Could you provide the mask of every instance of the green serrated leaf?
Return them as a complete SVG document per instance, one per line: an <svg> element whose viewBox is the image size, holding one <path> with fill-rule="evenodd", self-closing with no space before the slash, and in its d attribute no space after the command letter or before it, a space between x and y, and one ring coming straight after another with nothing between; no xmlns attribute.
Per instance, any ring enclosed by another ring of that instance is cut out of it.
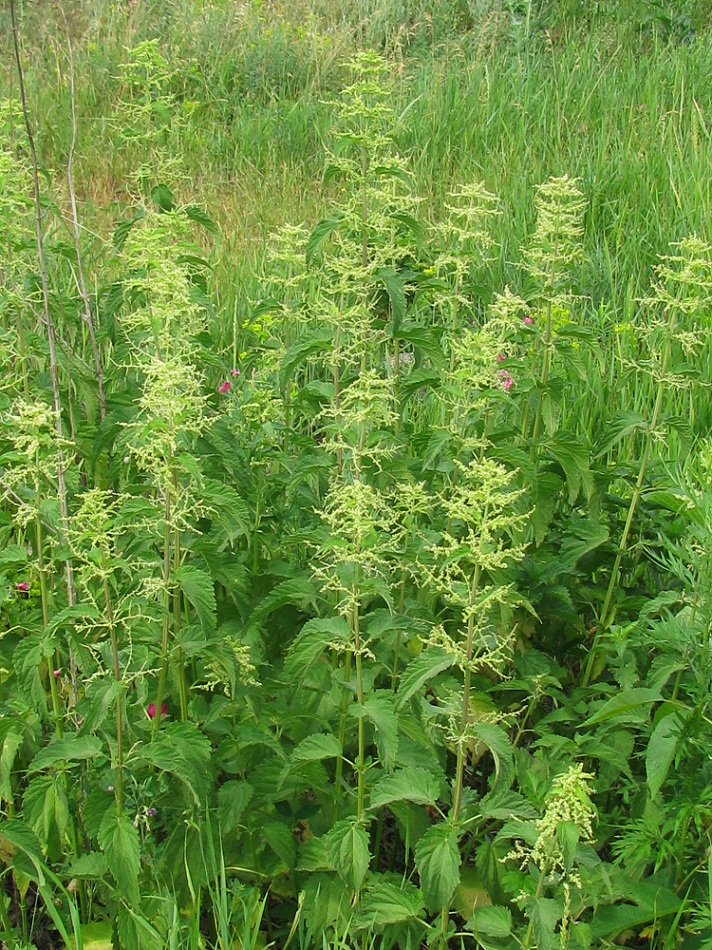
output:
<svg viewBox="0 0 712 950"><path fill-rule="evenodd" d="M414 885L404 882L400 885L377 878L373 885L370 885L362 896L357 908L353 921L354 929L378 933L382 932L385 927L415 919L420 919L423 912L423 902L421 893Z"/></svg>
<svg viewBox="0 0 712 950"><path fill-rule="evenodd" d="M218 816L220 828L223 834L228 834L239 827L241 818L252 797L254 791L250 783L239 781L229 781L220 786L218 793Z"/></svg>
<svg viewBox="0 0 712 950"><path fill-rule="evenodd" d="M181 210L187 217L200 225L216 237L219 233L219 229L215 221L209 217L205 211L196 205L183 206Z"/></svg>
<svg viewBox="0 0 712 950"><path fill-rule="evenodd" d="M138 750L143 758L162 770L174 775L188 786L197 805L203 802L207 794L209 786L209 765L211 750L210 742L197 726L188 722L170 722L163 726L156 740Z"/></svg>
<svg viewBox="0 0 712 950"><path fill-rule="evenodd" d="M510 908L499 906L484 906L476 909L470 926L476 936L483 935L498 938L507 938L511 932L512 926L512 918Z"/></svg>
<svg viewBox="0 0 712 950"><path fill-rule="evenodd" d="M645 419L640 413L629 410L624 410L617 414L615 418L607 422L605 428L605 435L596 446L594 458L599 458L606 453L624 437L641 428L645 428L647 424Z"/></svg>
<svg viewBox="0 0 712 950"><path fill-rule="evenodd" d="M589 465L589 454L579 435L561 430L542 442L542 446L561 466L564 472L569 493L569 502L574 504L582 488L586 497L590 498L593 491L593 479Z"/></svg>
<svg viewBox="0 0 712 950"><path fill-rule="evenodd" d="M476 723L471 726L473 735L486 746L494 758L496 775L496 785L499 789L508 787L512 782L514 775L514 764L511 744L508 735L501 727L491 723Z"/></svg>
<svg viewBox="0 0 712 950"><path fill-rule="evenodd" d="M425 650L408 665L401 677L397 694L396 704L399 709L410 699L430 680L453 665L455 657L436 647L432 647Z"/></svg>
<svg viewBox="0 0 712 950"><path fill-rule="evenodd" d="M316 225L311 234L307 243L305 253L307 267L310 267L313 262L316 255L323 244L340 225L344 219L344 213L338 212L323 220Z"/></svg>
<svg viewBox="0 0 712 950"><path fill-rule="evenodd" d="M326 853L330 866L334 868L342 879L355 890L360 890L370 863L369 838L363 827L353 819L344 819L337 822L326 837Z"/></svg>
<svg viewBox="0 0 712 950"><path fill-rule="evenodd" d="M108 868L114 879L121 894L135 906L139 903L138 877L140 866L140 843L138 831L128 817L108 813L99 830L98 843L105 857Z"/></svg>
<svg viewBox="0 0 712 950"><path fill-rule="evenodd" d="M675 914L679 911L681 900L673 891L653 881L638 881L628 878L620 889L626 893L627 902L601 906L595 911L591 923L591 935L595 941L611 938L622 931L636 929L652 922L659 922L665 917Z"/></svg>
<svg viewBox="0 0 712 950"><path fill-rule="evenodd" d="M557 923L562 918L563 910L561 902L556 899L529 897L525 905L527 914L532 922L537 950L552 950L559 945L559 939L555 932Z"/></svg>
<svg viewBox="0 0 712 950"><path fill-rule="evenodd" d="M436 913L448 906L460 879L460 865L461 861L456 831L448 824L439 824L430 828L419 840L415 849L415 865L419 875L421 887L429 912Z"/></svg>
<svg viewBox="0 0 712 950"><path fill-rule="evenodd" d="M291 830L286 824L278 821L267 821L262 826L262 832L269 846L281 860L288 869L293 868L296 862L296 843Z"/></svg>
<svg viewBox="0 0 712 950"><path fill-rule="evenodd" d="M391 267L379 268L376 274L376 279L383 284L389 299L391 314L391 336L397 336L399 327L405 317L406 305L405 287L399 274Z"/></svg>
<svg viewBox="0 0 712 950"><path fill-rule="evenodd" d="M213 579L204 571L194 567L182 566L173 571L173 577L195 610L203 629L209 632L215 629L217 610Z"/></svg>
<svg viewBox="0 0 712 950"><path fill-rule="evenodd" d="M70 878L93 879L95 880L100 878L107 872L107 864L105 856L99 852L86 852L71 861L67 869L67 874Z"/></svg>
<svg viewBox="0 0 712 950"><path fill-rule="evenodd" d="M114 246L117 252L122 252L129 234L134 225L146 215L141 211L132 218L119 222L115 229L113 239Z"/></svg>
<svg viewBox="0 0 712 950"><path fill-rule="evenodd" d="M102 744L100 739L94 736L68 736L60 739L56 739L46 747L38 752L32 761L28 769L29 773L36 772L54 766L60 763L67 763L81 761L89 759L96 759L102 755Z"/></svg>
<svg viewBox="0 0 712 950"><path fill-rule="evenodd" d="M398 719L395 709L392 694L388 691L377 691L367 697L362 705L354 704L351 708L351 713L358 717L363 716L373 723L375 727L375 738L381 763L387 772L393 769L398 750Z"/></svg>
<svg viewBox="0 0 712 950"><path fill-rule="evenodd" d="M658 690L641 687L634 687L623 690L604 703L601 709L582 723L583 726L592 726L611 719L619 719L623 721L631 721L631 714L634 721L639 719L642 708L661 701L662 697Z"/></svg>
<svg viewBox="0 0 712 950"><path fill-rule="evenodd" d="M306 737L292 752L291 757L292 762L315 761L342 756L341 744L338 739L330 734L319 734Z"/></svg>
<svg viewBox="0 0 712 950"><path fill-rule="evenodd" d="M374 786L371 792L369 806L372 811L396 801L407 801L425 805L435 805L439 791L439 784L437 778L426 769L409 767L396 770L393 774L382 777Z"/></svg>
<svg viewBox="0 0 712 950"><path fill-rule="evenodd" d="M648 742L645 762L647 782L651 798L655 797L665 781L676 752L682 727L689 714L682 712L674 712L661 718L655 727Z"/></svg>
<svg viewBox="0 0 712 950"><path fill-rule="evenodd" d="M52 846L57 844L66 831L69 821L69 807L66 793L61 782L56 774L38 776L28 784L23 797L23 815L26 821L48 848L55 850Z"/></svg>
<svg viewBox="0 0 712 950"><path fill-rule="evenodd" d="M294 371L311 357L319 353L323 353L333 346L333 332L329 329L319 329L303 335L293 344L283 357L280 367L280 388L284 391Z"/></svg>
<svg viewBox="0 0 712 950"><path fill-rule="evenodd" d="M315 618L305 623L297 637L290 647L284 666L284 676L287 682L294 683L302 681L311 668L319 659L332 642L348 643L350 632L347 621L339 617L332 618Z"/></svg>
<svg viewBox="0 0 712 950"><path fill-rule="evenodd" d="M175 205L175 198L170 188L166 184L162 183L155 186L151 189L151 196L159 211L164 212L169 212L173 210Z"/></svg>

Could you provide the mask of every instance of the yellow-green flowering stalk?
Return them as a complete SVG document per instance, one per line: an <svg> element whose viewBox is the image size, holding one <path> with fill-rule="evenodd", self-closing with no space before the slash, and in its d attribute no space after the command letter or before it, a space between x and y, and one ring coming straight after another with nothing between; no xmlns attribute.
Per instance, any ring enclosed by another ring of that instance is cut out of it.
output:
<svg viewBox="0 0 712 950"><path fill-rule="evenodd" d="M583 259L583 213L587 205L576 180L564 176L560 178L552 178L537 187L535 202L537 222L528 246L523 252L524 266L539 285L538 313L544 322L544 331L540 338L541 353L536 352L533 373L538 381L535 415L531 438L531 451L535 452L541 428L543 401L552 366L555 349L554 342L557 314L569 311L574 301L570 285L572 267ZM523 431L525 435L527 421L525 416Z"/></svg>
<svg viewBox="0 0 712 950"><path fill-rule="evenodd" d="M27 256L25 250L33 233L34 225L31 200L32 186L31 170L25 158L12 148L8 133L10 126L20 127L22 122L21 110L17 102L0 99L0 323L3 335L0 352L3 368L9 372L3 372L0 387L5 390L24 382L26 397L28 393L27 373L23 373L25 323L32 312L32 300L27 291L26 279L35 265ZM31 323L36 322L33 314Z"/></svg>
<svg viewBox="0 0 712 950"><path fill-rule="evenodd" d="M325 589L334 593L337 611L348 623L349 637L347 642L333 647L346 655L342 670L344 683L348 684L354 666L356 701L363 711L365 701L364 662L374 657L362 632L362 605L367 592L389 590L391 549L398 524L397 515L390 498L358 476L337 473L333 479L320 516L330 532L320 546L315 574ZM358 720L358 751L355 765L357 777L356 817L360 822L364 814L366 767L365 717L361 714ZM339 738L342 748L345 738L349 692L344 690ZM337 786L343 771L343 758L337 760Z"/></svg>
<svg viewBox="0 0 712 950"><path fill-rule="evenodd" d="M339 145L329 153L327 174L339 181L341 199L338 209L315 229L307 246L307 262L320 264L314 274L315 292L310 296L309 308L334 335L327 362L333 381L335 407L339 406L342 373L349 363L361 366L361 370L390 365L387 351L391 337L396 374L400 351L398 330L405 311L405 288L401 272L403 261L414 254L413 226L417 203L412 178L393 141L396 123L392 105L389 65L374 52L360 52L349 65L354 80L343 92L335 106L335 134Z"/></svg>
<svg viewBox="0 0 712 950"><path fill-rule="evenodd" d="M496 727L496 719L485 721L473 705L472 678L485 670L490 675L501 675L511 657L515 631L512 621L512 607L522 601L510 583L502 583L502 574L524 556L524 548L515 542L528 515L521 513L519 502L522 493L514 487L515 474L483 455L466 464L456 461L459 472L458 483L446 489L438 500L442 519L448 526L437 543L430 545L431 565L424 569L428 582L453 610L451 624L433 629L432 644L451 655L463 678L462 692L443 703L441 711L446 720L443 726L447 742L456 751L456 767L447 825L451 852L456 853L465 782L465 767L469 750L480 741L490 748L509 744L506 734ZM450 900L440 905L441 917L440 946L444 950L448 942Z"/></svg>
<svg viewBox="0 0 712 950"><path fill-rule="evenodd" d="M535 820L536 839L531 847L520 842L507 857L516 859L524 870L536 868L537 886L534 896L522 896L530 921L521 945L523 950L530 950L536 922L540 921L538 903L547 887L561 888L563 896L558 914L560 948L564 950L568 944L568 931L571 920L571 886L581 888L581 881L576 862L576 849L579 844L593 843L596 810L591 799L593 775L584 771L580 763L554 778L551 790L547 797L542 818Z"/></svg>
<svg viewBox="0 0 712 950"><path fill-rule="evenodd" d="M159 582L153 589L162 604L161 666L156 699L155 731L159 728L168 668L170 630L177 634L181 620L181 596L174 574L182 565L181 532L191 530L196 518L208 511L201 497L200 472L188 453L195 439L208 425L204 379L192 362L195 336L205 328L204 315L191 296L189 276L185 265L177 260L187 249L188 223L181 215L148 213L128 236L123 257L130 275L125 279L125 293L139 301L138 307L127 312L123 322L131 346L131 362L142 377L137 419L126 427L125 437L129 455L152 489L157 507L156 517L162 538L162 563ZM187 717L187 697L182 664L178 655L177 674L181 716Z"/></svg>
<svg viewBox="0 0 712 950"><path fill-rule="evenodd" d="M143 159L131 174L139 189L138 199L144 197L146 190L160 184L177 191L189 181L181 159L174 156L180 152L178 148L168 149L169 138L177 139L181 130L181 115L176 98L169 90L172 73L169 63L161 52L160 40L155 39L142 42L127 51L127 61L121 67L122 92L117 115L113 118L130 159L138 154Z"/></svg>

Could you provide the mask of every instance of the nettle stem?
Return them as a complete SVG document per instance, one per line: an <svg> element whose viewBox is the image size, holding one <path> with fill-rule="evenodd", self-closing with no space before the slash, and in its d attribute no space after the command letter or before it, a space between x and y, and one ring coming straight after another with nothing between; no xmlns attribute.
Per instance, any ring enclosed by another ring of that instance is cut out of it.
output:
<svg viewBox="0 0 712 950"><path fill-rule="evenodd" d="M547 866L545 863L540 870L540 874L534 899L536 902L540 899L543 892L546 878ZM533 934L534 920L530 918L526 933L523 941L521 945L521 950L529 950Z"/></svg>
<svg viewBox="0 0 712 950"><path fill-rule="evenodd" d="M154 738L158 734L162 713L162 707L168 668L168 661L171 619L170 607L171 603L170 578L171 566L171 506L170 493L167 488L165 498L164 511L163 569L162 573L163 587L163 607L160 668L152 733Z"/></svg>
<svg viewBox="0 0 712 950"><path fill-rule="evenodd" d="M479 589L481 577L481 569L478 563L473 574L470 590L470 596L469 600L470 612L468 619L466 646L466 663L464 674L463 697L460 725L461 736L466 732L470 717L471 669L471 662L474 650L475 617L474 607ZM450 817L454 825L459 819L464 781L464 770L466 755L464 742L460 741L458 745L457 762L453 798L453 805Z"/></svg>
<svg viewBox="0 0 712 950"><path fill-rule="evenodd" d="M66 30L69 63L72 136L67 162L67 181L70 200L73 231L77 263L76 283L83 303L83 318L89 334L97 383L100 418L104 420L106 413L106 406L101 355L98 343L84 271L80 235L80 229L73 176L73 162L76 149L77 127L73 52L68 24L63 5L59 3Z"/></svg>
<svg viewBox="0 0 712 950"><path fill-rule="evenodd" d="M472 677L471 663L474 651L474 639L476 627L475 606L480 586L482 570L480 563L477 563L471 579L469 597L469 612L467 624L466 655L460 724L460 733L458 741L455 779L453 789L453 802L449 817L449 821L454 828L457 824L461 814L466 756L466 736L470 719L470 700ZM441 950L446 950L448 943L448 936L450 913L450 903L441 910L441 923L440 944ZM485 508L483 523L487 522L488 512ZM480 544L480 553L482 546L482 538Z"/></svg>
<svg viewBox="0 0 712 950"><path fill-rule="evenodd" d="M121 816L123 812L123 789L124 785L123 776L124 763L123 744L123 687L121 674L118 639L107 577L104 573L102 580L105 607L109 628L113 667L113 671L116 689L116 706L115 725L117 749L116 792L117 815Z"/></svg>
<svg viewBox="0 0 712 950"><path fill-rule="evenodd" d="M49 592L46 575L46 568L44 559L42 529L39 511L35 517L35 543L37 550L37 564L39 576L41 605L44 631L49 623L50 608L49 599ZM58 661L56 651L53 660L53 664L48 664L47 672L56 734L61 738L63 734L63 730L61 706L57 681L52 666L57 666ZM38 490L36 486L36 495L38 498ZM39 466L39 458L35 462Z"/></svg>
<svg viewBox="0 0 712 950"><path fill-rule="evenodd" d="M550 369L552 328L553 304L551 298L547 301L544 348L542 368L539 380L539 391L537 395L537 406L531 440L531 454L534 459L536 455L538 438L541 426L544 389L547 383Z"/></svg>
<svg viewBox="0 0 712 950"><path fill-rule="evenodd" d="M176 648L176 662L178 678L180 712L182 721L188 721L187 692L185 677L185 667L182 649ZM182 592L178 586L174 586L173 593L173 634L176 641L180 632L182 620ZM181 564L182 555L180 534L177 524L173 531L173 568L177 571ZM173 487L177 499L179 491L178 472L174 470L173 477Z"/></svg>
<svg viewBox="0 0 712 950"><path fill-rule="evenodd" d="M347 655L343 670L344 682L344 688L341 701L339 731L338 738L342 751L345 745L347 724L349 695L348 697L347 685L351 674L352 654L350 651ZM336 759L335 780L335 792L333 816L334 823L338 820L339 814L339 794L342 783L344 764L345 759L343 753Z"/></svg>
<svg viewBox="0 0 712 950"><path fill-rule="evenodd" d="M358 564L352 592L353 602L351 617L351 624L354 646L357 701L362 710L365 702L363 683L362 648L360 629L359 601L358 596ZM357 776L357 821L361 820L364 812L365 792L365 718L361 714L358 719L358 750L356 766Z"/></svg>

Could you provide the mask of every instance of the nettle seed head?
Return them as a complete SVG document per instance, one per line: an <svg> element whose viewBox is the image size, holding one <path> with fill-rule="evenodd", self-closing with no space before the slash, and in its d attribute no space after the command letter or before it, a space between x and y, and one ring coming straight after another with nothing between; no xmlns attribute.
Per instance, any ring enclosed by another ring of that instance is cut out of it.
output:
<svg viewBox="0 0 712 950"><path fill-rule="evenodd" d="M178 261L179 256L197 252L190 240L189 222L184 216L170 213L160 215L150 212L132 228L127 238L122 257L129 275L123 281L125 298L138 301L138 306L126 312L122 321L125 331L130 335L134 359L140 364L142 351L151 354L157 349L163 359L180 357L189 362L194 350L193 338L206 329L206 316L193 299L190 277L186 266Z"/></svg>
<svg viewBox="0 0 712 950"><path fill-rule="evenodd" d="M554 779L552 789L547 799L543 817L535 822L538 832L538 836L529 856L542 873L566 873L568 863L562 847L560 836L558 832L562 823L569 823L575 826L578 832L579 841L589 843L593 841L593 826L596 816L596 810L591 799L591 789L590 784L594 779L593 775L584 771L581 763L572 766Z"/></svg>
<svg viewBox="0 0 712 950"><path fill-rule="evenodd" d="M58 469L58 454L61 447L68 445L57 438L57 416L53 408L39 401L33 402L18 397L3 419L4 436L12 448L11 453L3 459L3 477L0 489L2 499L10 498L14 505L14 520L19 527L24 527L37 516L42 499L40 492L46 486L56 484Z"/></svg>
<svg viewBox="0 0 712 950"><path fill-rule="evenodd" d="M661 262L656 268L656 280L651 294L640 302L656 310L660 310L667 315L671 310L688 317L700 316L700 321L709 325L709 309L712 296L712 246L704 242L696 235L692 235L673 245L677 252L662 257Z"/></svg>
<svg viewBox="0 0 712 950"><path fill-rule="evenodd" d="M317 558L321 562L314 572L327 589L335 591L339 596L338 611L346 617L357 606L360 596L360 584L369 578L386 576L393 542L392 537L398 526L398 517L388 497L362 480L337 475L333 480L324 505L319 515L329 530L329 537L322 542L317 551ZM355 580L358 570L359 582Z"/></svg>
<svg viewBox="0 0 712 950"><path fill-rule="evenodd" d="M309 231L302 225L294 225L286 224L271 234L268 246L265 275L265 280L269 292L278 297L283 306L287 305L292 297L299 301L309 284L311 276L305 265L307 244L309 239Z"/></svg>
<svg viewBox="0 0 712 950"><path fill-rule="evenodd" d="M80 506L70 519L67 532L67 539L74 556L82 565L81 573L85 581L94 576L101 577L108 576L117 566L111 563L115 553L117 540L127 527L120 524L119 513L125 497L100 488L92 488L82 494Z"/></svg>
<svg viewBox="0 0 712 950"><path fill-rule="evenodd" d="M455 460L461 476L455 486L450 486L440 495L440 505L444 520L452 527L444 532L439 543L430 547L436 566L431 578L436 587L444 593L453 592L462 583L468 584L474 567L489 572L502 569L513 562L523 558L526 547L512 543L512 538L518 534L529 514L517 511L517 502L524 492L512 486L517 473L508 471L504 466L485 457L466 464Z"/></svg>
<svg viewBox="0 0 712 950"><path fill-rule="evenodd" d="M170 155L166 146L170 135L175 137L180 130L182 115L170 86L174 72L161 52L160 40L148 40L127 51L127 62L120 67L123 93L116 118L119 134L133 154L142 150L151 157L140 163L134 172L134 178L142 187L159 181L177 184L186 180L182 160Z"/></svg>
<svg viewBox="0 0 712 950"><path fill-rule="evenodd" d="M392 142L392 136L383 131L392 123L393 111L391 104L393 95L392 66L374 51L366 50L358 53L347 65L353 77L352 83L344 88L339 100L326 103L334 109L337 131L342 129L357 145L375 153Z"/></svg>
<svg viewBox="0 0 712 950"><path fill-rule="evenodd" d="M636 325L636 336L645 340L650 359L637 363L639 369L676 387L690 387L695 382L691 377L678 374L671 374L660 366L662 353L668 340L690 360L703 345L709 331L712 302L712 246L691 235L673 246L677 252L663 257L656 269L656 280L649 295L640 301L644 308L644 319Z"/></svg>
<svg viewBox="0 0 712 950"><path fill-rule="evenodd" d="M571 295L565 290L571 266L584 258L581 241L583 234L583 218L586 202L578 186L578 180L566 176L552 179L536 187L535 207L537 214L537 223L528 248L524 250L524 266L542 285L544 298L552 302L560 302L565 306Z"/></svg>
<svg viewBox="0 0 712 950"><path fill-rule="evenodd" d="M481 182L462 185L448 194L449 201L444 204L449 216L433 229L440 239L443 247L448 249L437 255L433 270L440 276L451 276L458 285L471 271L473 267L481 267L492 259L491 251L496 245L492 232L493 219L502 214L497 196L487 190Z"/></svg>

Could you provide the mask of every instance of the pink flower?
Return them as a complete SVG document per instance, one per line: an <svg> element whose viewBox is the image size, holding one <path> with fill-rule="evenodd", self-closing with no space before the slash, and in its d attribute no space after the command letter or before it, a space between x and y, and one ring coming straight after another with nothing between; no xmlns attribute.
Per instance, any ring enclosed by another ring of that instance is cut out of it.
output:
<svg viewBox="0 0 712 950"><path fill-rule="evenodd" d="M505 370L501 370L500 375L502 378L502 385L505 391L509 391L513 384L513 380L509 373Z"/></svg>
<svg viewBox="0 0 712 950"><path fill-rule="evenodd" d="M527 315L523 317L523 322L528 325L533 325L534 321L532 317Z"/></svg>
<svg viewBox="0 0 712 950"><path fill-rule="evenodd" d="M498 353L497 356L497 361L499 361L500 362L505 360L506 358L504 354L500 353Z"/></svg>
<svg viewBox="0 0 712 950"><path fill-rule="evenodd" d="M218 388L218 393L224 394L230 391L231 387L231 383L226 379Z"/></svg>
<svg viewBox="0 0 712 950"><path fill-rule="evenodd" d="M27 580L23 582L20 582L15 585L15 589L20 592L29 592L30 588L30 584Z"/></svg>
<svg viewBox="0 0 712 950"><path fill-rule="evenodd" d="M240 369L238 368L234 368L230 370L230 375L234 377L239 377L240 375Z"/></svg>
<svg viewBox="0 0 712 950"><path fill-rule="evenodd" d="M55 669L53 672L55 679L58 679L61 675L61 670L59 669Z"/></svg>
<svg viewBox="0 0 712 950"><path fill-rule="evenodd" d="M157 709L156 703L151 702L148 707L147 710L149 718L154 719L156 715ZM168 708L166 703L162 703L161 708L161 717L165 716L168 712Z"/></svg>

